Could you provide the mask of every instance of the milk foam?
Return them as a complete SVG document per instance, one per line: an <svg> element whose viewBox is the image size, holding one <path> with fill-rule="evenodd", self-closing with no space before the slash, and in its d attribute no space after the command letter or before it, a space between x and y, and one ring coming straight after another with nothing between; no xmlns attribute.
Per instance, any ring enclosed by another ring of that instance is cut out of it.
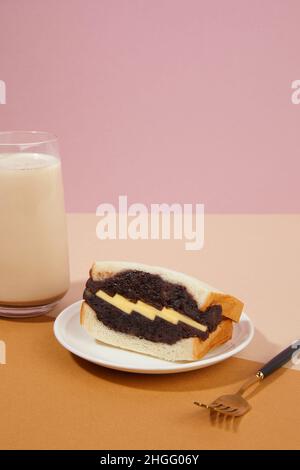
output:
<svg viewBox="0 0 300 470"><path fill-rule="evenodd" d="M51 155L46 154L34 153L23 153L8 153L0 154L0 170L30 170L37 169L59 164L59 159Z"/></svg>

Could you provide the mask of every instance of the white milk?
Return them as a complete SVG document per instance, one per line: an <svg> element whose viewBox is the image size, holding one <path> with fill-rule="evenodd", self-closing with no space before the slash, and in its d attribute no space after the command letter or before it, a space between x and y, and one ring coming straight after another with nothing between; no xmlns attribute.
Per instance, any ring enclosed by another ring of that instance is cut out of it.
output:
<svg viewBox="0 0 300 470"><path fill-rule="evenodd" d="M68 257L63 192L60 161L55 157L43 154L27 153L0 154L0 305L42 305L56 300L62 297L67 290L69 285Z"/></svg>

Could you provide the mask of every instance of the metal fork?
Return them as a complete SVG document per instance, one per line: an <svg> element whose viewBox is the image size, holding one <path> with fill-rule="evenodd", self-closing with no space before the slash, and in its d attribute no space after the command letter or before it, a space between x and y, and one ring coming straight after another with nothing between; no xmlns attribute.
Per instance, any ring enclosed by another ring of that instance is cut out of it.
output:
<svg viewBox="0 0 300 470"><path fill-rule="evenodd" d="M242 396L246 390L255 384L260 382L265 378L270 375L276 370L288 362L293 356L297 357L300 350L300 340L298 340L277 355L261 368L254 376L247 380L235 394L221 396L208 405L198 402L194 402L195 405L220 413L227 416L238 417L247 413L251 408L251 407L247 400Z"/></svg>

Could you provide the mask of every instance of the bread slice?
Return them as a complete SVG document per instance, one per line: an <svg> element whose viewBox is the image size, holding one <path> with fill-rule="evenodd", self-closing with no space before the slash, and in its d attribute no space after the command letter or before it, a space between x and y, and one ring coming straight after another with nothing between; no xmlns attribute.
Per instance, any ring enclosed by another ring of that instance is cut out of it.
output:
<svg viewBox="0 0 300 470"><path fill-rule="evenodd" d="M222 315L238 323L242 312L244 304L237 298L224 293L213 287L195 278L182 273L160 267L128 262L110 261L102 261L94 263L90 271L90 275L94 281L105 279L123 271L130 270L136 270L158 275L164 280L176 284L181 284L186 287L188 291L193 297L197 303L200 310L205 311L209 306L218 304L222 306Z"/></svg>
<svg viewBox="0 0 300 470"><path fill-rule="evenodd" d="M194 361L199 359L206 355L211 349L224 343L232 338L232 321L228 319L223 320L218 326L216 330L210 334L204 342L198 338L186 338L179 341L172 345L154 342L131 335L119 332L111 329L106 326L98 319L96 314L92 308L84 301L81 306L80 319L80 323L91 336L97 340L110 345L123 349L129 350L148 355L158 357L165 360L172 361Z"/></svg>

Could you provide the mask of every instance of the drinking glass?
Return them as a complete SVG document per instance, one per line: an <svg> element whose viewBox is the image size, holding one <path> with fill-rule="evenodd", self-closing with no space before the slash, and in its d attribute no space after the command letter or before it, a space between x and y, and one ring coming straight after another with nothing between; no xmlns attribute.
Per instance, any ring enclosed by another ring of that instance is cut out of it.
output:
<svg viewBox="0 0 300 470"><path fill-rule="evenodd" d="M67 236L61 168L57 137L49 133L37 131L10 131L0 133L0 316L13 317L27 317L40 315L49 312L65 294L69 286L69 270Z"/></svg>

